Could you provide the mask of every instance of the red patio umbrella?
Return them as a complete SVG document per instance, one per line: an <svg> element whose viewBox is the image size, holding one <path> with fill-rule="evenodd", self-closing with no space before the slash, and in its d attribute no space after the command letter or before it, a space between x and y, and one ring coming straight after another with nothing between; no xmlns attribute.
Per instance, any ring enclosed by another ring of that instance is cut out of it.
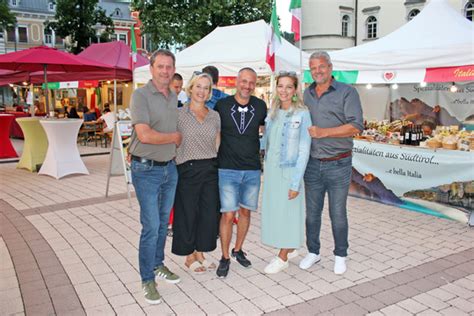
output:
<svg viewBox="0 0 474 316"><path fill-rule="evenodd" d="M110 66L74 55L52 48L45 46L38 46L26 50L0 55L0 69L3 69L17 71L24 71L30 73L37 71L44 71L44 82L46 86L46 111L49 112L49 91L47 83L47 71L68 72L80 72L106 70L110 68Z"/></svg>
<svg viewBox="0 0 474 316"><path fill-rule="evenodd" d="M2 70L0 68L0 86L4 86L9 84L11 83L15 83L24 81L28 81L29 78L28 73L20 71Z"/></svg>

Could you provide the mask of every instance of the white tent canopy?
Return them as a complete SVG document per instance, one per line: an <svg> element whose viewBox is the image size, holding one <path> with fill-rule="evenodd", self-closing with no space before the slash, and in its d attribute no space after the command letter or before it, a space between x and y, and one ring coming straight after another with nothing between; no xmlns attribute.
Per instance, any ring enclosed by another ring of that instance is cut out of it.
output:
<svg viewBox="0 0 474 316"><path fill-rule="evenodd" d="M218 27L199 41L191 46L176 54L176 72L181 74L185 79L189 79L194 71L199 71L207 65L213 65L219 69L220 76L236 76L238 71L244 67L252 67L256 71L258 75L271 75L271 70L269 66L266 62L266 51L268 42L271 35L271 28L264 20L244 24L222 27ZM300 50L282 38L282 44L276 52L275 68L277 72L281 70L300 72ZM137 83L146 83L151 77L148 65L135 69L134 74L134 81ZM303 52L303 69L307 69L309 55Z"/></svg>
<svg viewBox="0 0 474 316"><path fill-rule="evenodd" d="M382 38L366 44L330 53L335 70L342 71L358 71L357 79L354 83L385 83L389 82L408 83L424 81L427 68L433 68L474 65L474 25L454 9L444 0L432 0L414 19L388 35Z"/></svg>

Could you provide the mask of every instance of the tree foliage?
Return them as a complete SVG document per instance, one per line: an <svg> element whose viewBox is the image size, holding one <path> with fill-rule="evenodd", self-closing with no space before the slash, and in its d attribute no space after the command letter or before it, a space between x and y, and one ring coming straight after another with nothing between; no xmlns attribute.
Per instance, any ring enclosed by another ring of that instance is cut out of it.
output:
<svg viewBox="0 0 474 316"><path fill-rule="evenodd" d="M294 45L295 45L294 33L289 33L285 31L283 32L282 33L283 38L284 38L289 42Z"/></svg>
<svg viewBox="0 0 474 316"><path fill-rule="evenodd" d="M156 45L160 47L168 47L171 45L183 45L188 46L198 41L217 27L244 23L264 19L268 21L270 20L272 0L247 0L247 1L235 0L132 0L132 7L136 10L140 12L140 19L142 22L142 33L147 34Z"/></svg>
<svg viewBox="0 0 474 316"><path fill-rule="evenodd" d="M8 4L8 0L0 0L0 31L2 31L10 27L16 23L16 18L14 14L10 11Z"/></svg>
<svg viewBox="0 0 474 316"><path fill-rule="evenodd" d="M57 0L56 7L55 21L44 23L49 27L54 30L56 34L64 38L69 36L72 44L68 49L72 52L77 54L87 47L91 41L95 42L97 37L95 28L96 24L100 24L104 29L101 35L101 41L108 41L109 35L113 33L114 26L111 17L107 16L105 11L98 6L98 0Z"/></svg>

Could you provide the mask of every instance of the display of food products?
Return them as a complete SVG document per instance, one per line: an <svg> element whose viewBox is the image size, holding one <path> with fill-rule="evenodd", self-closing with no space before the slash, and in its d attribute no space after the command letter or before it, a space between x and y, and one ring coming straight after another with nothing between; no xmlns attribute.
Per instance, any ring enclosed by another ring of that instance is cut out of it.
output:
<svg viewBox="0 0 474 316"><path fill-rule="evenodd" d="M365 130L354 138L384 143L405 145L426 147L435 149L440 148L453 150L474 151L474 131L459 130L459 126L455 125L451 126L437 126L431 135L426 135L421 125L415 125L409 121L396 120L390 123L387 119L382 121L373 121L365 122Z"/></svg>
<svg viewBox="0 0 474 316"><path fill-rule="evenodd" d="M449 149L453 150L474 151L474 131L469 131L463 130L459 131L459 128L454 126L450 127L437 127L434 133L433 137L426 141L426 146L432 148L440 148Z"/></svg>

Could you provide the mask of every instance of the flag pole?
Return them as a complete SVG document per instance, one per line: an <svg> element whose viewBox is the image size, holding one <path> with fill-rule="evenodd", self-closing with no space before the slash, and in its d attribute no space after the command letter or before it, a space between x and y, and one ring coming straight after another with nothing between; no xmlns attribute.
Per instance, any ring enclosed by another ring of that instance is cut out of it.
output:
<svg viewBox="0 0 474 316"><path fill-rule="evenodd" d="M303 16L302 3L301 5L301 9L300 7L301 13L299 28L299 42L300 60L300 81L301 89L304 90L304 86L303 82L304 78L304 72L302 62L303 64L302 47L302 41L303 33L302 35Z"/></svg>

